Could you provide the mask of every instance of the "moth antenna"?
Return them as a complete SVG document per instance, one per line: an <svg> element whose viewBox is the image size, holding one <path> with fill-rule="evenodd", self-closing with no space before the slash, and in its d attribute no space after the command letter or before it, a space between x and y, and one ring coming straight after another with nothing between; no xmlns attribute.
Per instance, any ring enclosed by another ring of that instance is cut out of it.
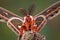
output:
<svg viewBox="0 0 60 40"><path fill-rule="evenodd" d="M35 4L34 3L29 7L28 11L29 15L33 15L32 14L35 8Z"/></svg>
<svg viewBox="0 0 60 40"><path fill-rule="evenodd" d="M27 15L27 11L25 9L21 8L19 10L21 14L22 12L25 17Z"/></svg>

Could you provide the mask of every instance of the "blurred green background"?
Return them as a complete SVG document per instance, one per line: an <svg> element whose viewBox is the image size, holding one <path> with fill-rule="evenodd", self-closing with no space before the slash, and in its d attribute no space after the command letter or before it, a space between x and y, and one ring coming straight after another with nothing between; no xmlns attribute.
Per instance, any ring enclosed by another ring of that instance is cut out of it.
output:
<svg viewBox="0 0 60 40"><path fill-rule="evenodd" d="M35 3L36 5L35 11L34 11L33 15L35 15L41 11L42 11L48 7L52 4L60 0L0 0L0 7L2 7L9 10L9 11L13 11L11 12L15 13L20 16L24 16L20 13L19 12L19 8L23 8L27 10L32 3ZM44 28L40 31L41 34L46 36L46 40L60 40L60 15L58 15L58 16L51 20L47 22L47 23ZM0 40L17 40L17 38L18 38L16 34L9 29L6 24L7 23L4 23L0 22Z"/></svg>

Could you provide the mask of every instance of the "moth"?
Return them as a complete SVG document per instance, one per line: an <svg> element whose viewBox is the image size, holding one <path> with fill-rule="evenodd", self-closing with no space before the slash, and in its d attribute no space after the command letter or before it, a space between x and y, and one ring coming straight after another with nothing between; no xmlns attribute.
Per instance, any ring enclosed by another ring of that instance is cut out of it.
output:
<svg viewBox="0 0 60 40"><path fill-rule="evenodd" d="M6 22L8 27L20 37L22 36L25 31L37 32L43 28L43 27L47 22L47 21L52 19L58 15L60 14L60 1L57 2L53 4L49 7L41 12L34 16L32 14L34 10L35 7L33 3L29 9L28 8L28 13L25 9L21 8L20 9L19 11L25 16L23 17L19 16L14 13L11 12L1 7L0 8L0 21L2 21L2 20ZM20 40L20 39L19 38L19 40Z"/></svg>

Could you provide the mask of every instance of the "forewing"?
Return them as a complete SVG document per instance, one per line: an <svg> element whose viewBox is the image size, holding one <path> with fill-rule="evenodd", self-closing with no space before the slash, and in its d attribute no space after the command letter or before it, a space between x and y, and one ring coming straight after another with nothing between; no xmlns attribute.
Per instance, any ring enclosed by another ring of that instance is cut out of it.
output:
<svg viewBox="0 0 60 40"><path fill-rule="evenodd" d="M0 8L0 18L4 19L3 18L3 17L7 19L10 19L12 17L19 17L21 19L23 18L19 16L14 13L11 12L1 7Z"/></svg>
<svg viewBox="0 0 60 40"><path fill-rule="evenodd" d="M15 32L14 32L19 33L19 29L17 25L21 26L22 22L21 20L23 20L22 17L19 16L1 7L0 7L0 17L1 19L5 20L9 28ZM10 23L12 23L10 24ZM12 24L12 25L11 25Z"/></svg>
<svg viewBox="0 0 60 40"><path fill-rule="evenodd" d="M36 15L35 15L35 18L36 18L36 23L38 26L39 29L41 29L46 24L47 20L49 20L57 16L57 15L60 14L60 1L59 1L50 6L52 5L43 11ZM38 16L41 16L41 17L38 17ZM41 16L41 15L43 15ZM42 17L43 16L43 17ZM45 19L44 19L45 18Z"/></svg>
<svg viewBox="0 0 60 40"><path fill-rule="evenodd" d="M35 15L35 17L42 15L43 15L47 18L45 19L49 19L49 20L55 17L59 14L60 14L59 12L60 8L60 1L59 1L55 3L46 9L39 13L40 14Z"/></svg>

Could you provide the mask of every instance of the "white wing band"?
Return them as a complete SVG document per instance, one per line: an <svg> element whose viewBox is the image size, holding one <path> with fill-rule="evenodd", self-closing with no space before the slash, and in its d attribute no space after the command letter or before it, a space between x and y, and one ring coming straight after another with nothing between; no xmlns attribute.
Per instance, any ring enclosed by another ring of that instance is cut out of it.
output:
<svg viewBox="0 0 60 40"><path fill-rule="evenodd" d="M45 21L46 19L47 18L43 15L39 15L41 16L37 16L35 19L39 17L43 17Z"/></svg>
<svg viewBox="0 0 60 40"><path fill-rule="evenodd" d="M9 26L8 23L15 19L17 19L23 22L23 20L20 20L22 19L15 17L10 18L7 22L7 26Z"/></svg>
<svg viewBox="0 0 60 40"><path fill-rule="evenodd" d="M23 22L23 20L20 20L22 19L15 17L10 18L7 22L7 25L12 31L16 33L10 26L9 24L12 20L17 19ZM14 25L13 25L15 29L19 32L15 27Z"/></svg>

